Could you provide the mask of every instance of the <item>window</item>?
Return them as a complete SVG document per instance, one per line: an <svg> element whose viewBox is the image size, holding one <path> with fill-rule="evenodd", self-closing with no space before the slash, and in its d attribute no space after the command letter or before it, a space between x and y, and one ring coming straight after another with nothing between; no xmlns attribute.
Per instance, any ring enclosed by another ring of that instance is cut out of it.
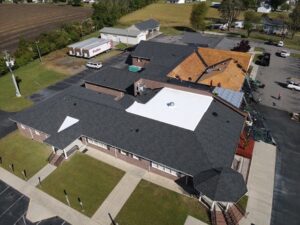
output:
<svg viewBox="0 0 300 225"><path fill-rule="evenodd" d="M124 151L120 150L120 152L122 155L126 155L128 154Z"/></svg>
<svg viewBox="0 0 300 225"><path fill-rule="evenodd" d="M132 158L138 160L139 160L139 157L138 157L134 155L132 155Z"/></svg>
<svg viewBox="0 0 300 225"><path fill-rule="evenodd" d="M90 139L87 139L87 142L91 144L95 145L104 149L109 149L106 147L108 146L104 144L104 143Z"/></svg>
<svg viewBox="0 0 300 225"><path fill-rule="evenodd" d="M141 59L139 58L137 58L137 62L141 62Z"/></svg>
<svg viewBox="0 0 300 225"><path fill-rule="evenodd" d="M174 176L177 176L178 178L179 174L180 173L175 172L177 171L172 170L169 168L155 163L151 162L151 167L155 168L166 173L170 174Z"/></svg>
<svg viewBox="0 0 300 225"><path fill-rule="evenodd" d="M38 135L40 135L40 133L36 130L35 129L35 134Z"/></svg>
<svg viewBox="0 0 300 225"><path fill-rule="evenodd" d="M21 124L21 128L24 129L25 129L25 126Z"/></svg>

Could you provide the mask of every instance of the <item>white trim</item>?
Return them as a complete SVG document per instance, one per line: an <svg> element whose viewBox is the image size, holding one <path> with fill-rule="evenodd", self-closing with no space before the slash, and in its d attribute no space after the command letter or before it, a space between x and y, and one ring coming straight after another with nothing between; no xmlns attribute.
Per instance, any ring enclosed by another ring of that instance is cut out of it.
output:
<svg viewBox="0 0 300 225"><path fill-rule="evenodd" d="M22 124L20 124L21 128L24 129L25 129L25 126Z"/></svg>
<svg viewBox="0 0 300 225"><path fill-rule="evenodd" d="M176 171L169 168L170 167L163 166L159 164L152 162L151 163L151 167L152 167L159 170L172 175L178 177L179 177L179 173Z"/></svg>
<svg viewBox="0 0 300 225"><path fill-rule="evenodd" d="M139 157L138 157L134 155L132 155L132 158L138 160L139 160Z"/></svg>
<svg viewBox="0 0 300 225"><path fill-rule="evenodd" d="M87 137L87 142L94 145L102 148L108 150L108 149L107 145L101 142L88 138Z"/></svg>
<svg viewBox="0 0 300 225"><path fill-rule="evenodd" d="M122 155L126 155L127 157L127 153L124 151L123 150L119 150L119 151Z"/></svg>
<svg viewBox="0 0 300 225"><path fill-rule="evenodd" d="M35 134L39 136L40 135L40 131L39 133L36 129L35 132Z"/></svg>

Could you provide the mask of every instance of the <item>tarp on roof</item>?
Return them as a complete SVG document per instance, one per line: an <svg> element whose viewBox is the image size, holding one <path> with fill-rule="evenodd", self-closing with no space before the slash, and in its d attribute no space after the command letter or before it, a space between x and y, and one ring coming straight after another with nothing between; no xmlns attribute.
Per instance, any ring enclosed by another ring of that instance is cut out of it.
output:
<svg viewBox="0 0 300 225"><path fill-rule="evenodd" d="M241 105L243 100L244 94L243 92L235 91L228 89L227 89L220 87L215 87L215 90L214 88L213 93L218 95L221 98L225 100L233 105L238 108L240 108Z"/></svg>

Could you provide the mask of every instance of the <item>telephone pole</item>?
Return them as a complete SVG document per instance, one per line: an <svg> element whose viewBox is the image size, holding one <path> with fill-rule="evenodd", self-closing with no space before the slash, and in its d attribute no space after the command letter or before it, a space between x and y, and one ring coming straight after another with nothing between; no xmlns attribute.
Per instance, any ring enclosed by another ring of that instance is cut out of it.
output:
<svg viewBox="0 0 300 225"><path fill-rule="evenodd" d="M19 88L16 81L12 68L14 65L14 60L12 59L7 51L4 51L4 55L5 55L4 57L6 65L10 72L12 77L12 80L16 90L16 97L21 97L21 92L20 94Z"/></svg>

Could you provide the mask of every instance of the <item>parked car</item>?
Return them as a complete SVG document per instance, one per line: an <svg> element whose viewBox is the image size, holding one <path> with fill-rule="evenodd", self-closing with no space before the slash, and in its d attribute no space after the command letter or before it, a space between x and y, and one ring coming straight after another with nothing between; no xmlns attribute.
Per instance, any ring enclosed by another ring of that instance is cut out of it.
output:
<svg viewBox="0 0 300 225"><path fill-rule="evenodd" d="M264 66L269 66L270 62L270 60L271 54L266 52L264 53L262 53L264 54L260 56L256 63L259 65Z"/></svg>
<svg viewBox="0 0 300 225"><path fill-rule="evenodd" d="M287 88L294 90L300 91L300 85L293 84L289 84L288 83Z"/></svg>
<svg viewBox="0 0 300 225"><path fill-rule="evenodd" d="M284 50L280 51L279 55L282 57L286 58L286 57L290 56L290 52L286 51L287 50Z"/></svg>
<svg viewBox="0 0 300 225"><path fill-rule="evenodd" d="M295 78L291 77L287 79L287 83L290 84L296 85L300 86L300 79L299 78Z"/></svg>
<svg viewBox="0 0 300 225"><path fill-rule="evenodd" d="M283 41L279 41L277 44L277 46L282 47L284 46L284 42Z"/></svg>
<svg viewBox="0 0 300 225"><path fill-rule="evenodd" d="M86 67L95 69L99 69L103 66L101 62L87 62L86 65Z"/></svg>
<svg viewBox="0 0 300 225"><path fill-rule="evenodd" d="M265 44L270 45L277 45L277 43L270 39L269 40L265 42Z"/></svg>

